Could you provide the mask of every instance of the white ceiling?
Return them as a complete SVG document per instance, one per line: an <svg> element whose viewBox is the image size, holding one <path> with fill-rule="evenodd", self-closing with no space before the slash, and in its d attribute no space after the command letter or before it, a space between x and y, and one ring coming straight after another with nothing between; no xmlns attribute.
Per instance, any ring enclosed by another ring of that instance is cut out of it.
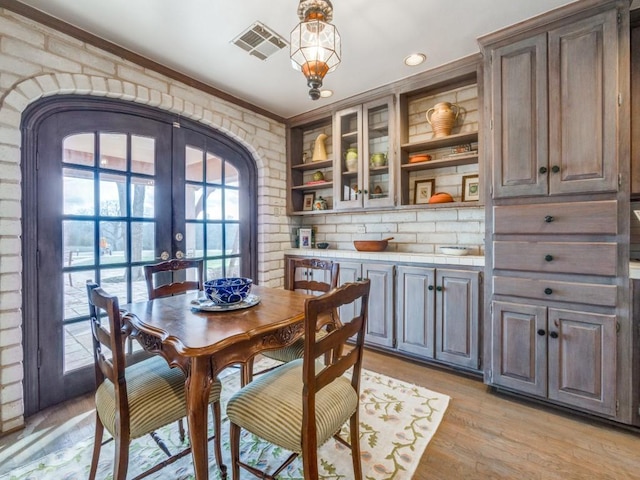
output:
<svg viewBox="0 0 640 480"><path fill-rule="evenodd" d="M334 91L332 98L313 101L308 98L306 80L302 74L291 67L288 46L262 62L231 43L242 31L258 20L288 40L290 32L298 22L296 0L20 0L26 4L198 80L285 118L291 117L318 107L401 79L478 52L477 37L572 2L565 0L333 0L334 14L333 22L342 36L342 62L336 70L325 77L324 87ZM424 52L429 58L417 68L403 65L403 57L415 51Z"/></svg>

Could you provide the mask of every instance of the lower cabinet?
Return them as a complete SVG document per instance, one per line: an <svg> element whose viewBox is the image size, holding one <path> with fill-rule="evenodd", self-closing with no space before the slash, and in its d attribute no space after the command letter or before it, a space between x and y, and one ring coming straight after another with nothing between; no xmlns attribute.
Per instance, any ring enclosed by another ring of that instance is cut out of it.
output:
<svg viewBox="0 0 640 480"><path fill-rule="evenodd" d="M394 323L393 318L394 296L394 276L395 264L384 264L349 262L340 262L339 285L367 278L371 280L367 325L365 335L365 340L367 344L385 347L394 347ZM340 314L341 318L353 318L359 305L352 305L341 307Z"/></svg>
<svg viewBox="0 0 640 480"><path fill-rule="evenodd" d="M616 333L617 325L615 315L608 315L520 303L494 301L492 305L493 315L493 350L491 372L493 384L613 417L616 413Z"/></svg>
<svg viewBox="0 0 640 480"><path fill-rule="evenodd" d="M434 359L453 365L474 369L480 369L479 340L480 272L474 271L405 266L399 266L397 274L397 350L428 359Z"/></svg>

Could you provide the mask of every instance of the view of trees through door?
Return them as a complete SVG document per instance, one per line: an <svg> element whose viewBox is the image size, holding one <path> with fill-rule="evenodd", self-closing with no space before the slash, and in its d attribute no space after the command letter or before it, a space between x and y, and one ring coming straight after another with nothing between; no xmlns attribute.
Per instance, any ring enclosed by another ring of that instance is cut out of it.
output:
<svg viewBox="0 0 640 480"><path fill-rule="evenodd" d="M37 158L24 163L37 165L33 182L25 181L25 204L33 202L35 239L25 235L25 252L34 251L36 260L33 265L25 261L25 298L37 298L36 308L25 306L25 329L26 411L30 413L91 390L93 386L93 355L87 305L86 280L95 280L110 294L118 296L121 304L147 299L143 266L163 259L189 257L205 259L206 279L227 276L252 276L255 272L255 193L255 165L244 149L220 134L197 126L190 128L156 111L146 112L142 108L104 109L101 103L88 102L89 109L77 107L86 103L79 99L42 118L34 113L32 119L37 122L36 136ZM136 342L129 342L129 356L140 350Z"/></svg>

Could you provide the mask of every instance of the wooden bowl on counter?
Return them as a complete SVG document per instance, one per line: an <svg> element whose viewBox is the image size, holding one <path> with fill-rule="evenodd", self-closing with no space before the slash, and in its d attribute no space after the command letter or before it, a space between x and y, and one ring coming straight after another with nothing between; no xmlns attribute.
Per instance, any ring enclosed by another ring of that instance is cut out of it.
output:
<svg viewBox="0 0 640 480"><path fill-rule="evenodd" d="M391 237L386 239L380 240L369 240L353 241L354 245L357 251L364 251L375 252L384 251L387 247L388 241L393 239L395 237Z"/></svg>

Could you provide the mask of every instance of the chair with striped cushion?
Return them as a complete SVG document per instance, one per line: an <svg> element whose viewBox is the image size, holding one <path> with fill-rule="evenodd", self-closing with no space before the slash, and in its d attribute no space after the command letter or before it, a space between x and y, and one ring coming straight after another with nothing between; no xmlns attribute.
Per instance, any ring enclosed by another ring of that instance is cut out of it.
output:
<svg viewBox="0 0 640 480"><path fill-rule="evenodd" d="M305 309L304 350L303 358L292 361L261 376L234 394L227 404L227 412L230 423L231 456L233 480L238 480L241 467L261 478L275 479L281 471L301 454L305 480L318 480L317 448L333 437L351 449L355 480L362 480L359 443L359 424L358 411L360 376L370 283L368 279L360 282L349 283L324 295L306 300ZM273 444L292 452L283 465L269 474L245 463L240 458L240 444L241 428L246 430ZM350 321L344 323L321 338L316 337L317 325L322 316L360 298L360 313ZM350 421L350 443L340 437L338 433L346 420ZM356 345L346 350L346 341L356 334ZM327 365L321 360L323 356L330 359ZM350 374L344 374L351 368Z"/></svg>
<svg viewBox="0 0 640 480"><path fill-rule="evenodd" d="M154 356L127 367L124 346L127 336L127 328L124 324L117 297L108 294L95 283L88 281L87 285L93 342L96 382L96 426L92 460L89 479L95 479L105 428L115 440L115 453L113 479L125 480L128 468L130 441L147 434L151 435L168 457L136 477L141 478L157 471L191 452L188 447L173 455L154 432L160 428L186 416L185 377L181 370L169 367L168 363L161 356ZM224 473L227 469L222 463L219 435L220 429L220 399L221 385L218 379L212 386L209 399L215 424L215 455L218 466Z"/></svg>
<svg viewBox="0 0 640 480"><path fill-rule="evenodd" d="M290 258L288 265L288 276L286 284L287 289L316 295L326 293L337 287L339 275L339 264L332 261L312 258ZM300 338L292 344L279 349L261 352L263 356L285 363L301 358L304 350L304 339ZM265 373L278 366L265 369L258 372L253 372L253 359L245 365L242 374L242 385L245 385L253 380L253 376ZM321 336L332 329L339 325L339 315L334 311L330 318L321 324L317 334Z"/></svg>

